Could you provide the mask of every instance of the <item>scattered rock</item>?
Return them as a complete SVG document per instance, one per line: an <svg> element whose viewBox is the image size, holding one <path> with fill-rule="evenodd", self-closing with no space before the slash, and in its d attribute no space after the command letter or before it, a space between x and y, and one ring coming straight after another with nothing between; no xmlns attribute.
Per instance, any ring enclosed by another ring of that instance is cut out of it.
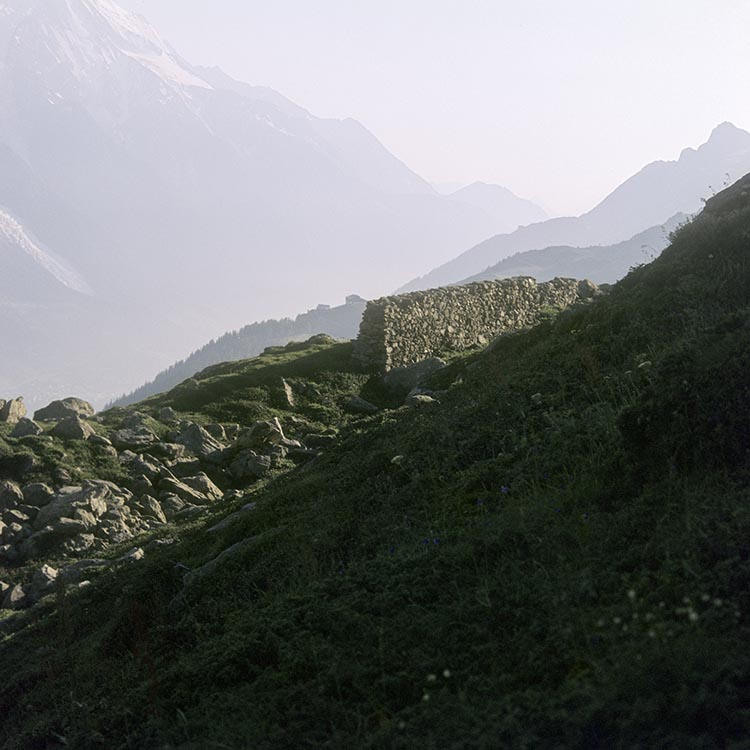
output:
<svg viewBox="0 0 750 750"><path fill-rule="evenodd" d="M24 503L25 497L21 489L16 483L9 481L0 481L0 512L17 507L19 505Z"/></svg>
<svg viewBox="0 0 750 750"><path fill-rule="evenodd" d="M46 564L34 573L29 586L25 590L26 595L28 600L28 604L34 604L45 596L53 591L59 574L58 570Z"/></svg>
<svg viewBox="0 0 750 750"><path fill-rule="evenodd" d="M53 429L50 434L55 437L70 440L86 440L96 433L92 426L77 416L69 416L60 421Z"/></svg>
<svg viewBox="0 0 750 750"><path fill-rule="evenodd" d="M225 443L227 439L226 433L224 428L221 424L213 423L205 426L205 430L213 437L220 442Z"/></svg>
<svg viewBox="0 0 750 750"><path fill-rule="evenodd" d="M101 436L97 434L93 434L89 439L89 444L105 447L111 447L112 443L107 437Z"/></svg>
<svg viewBox="0 0 750 750"><path fill-rule="evenodd" d="M317 434L304 435L302 439L303 444L311 448L323 448L328 447L336 442L337 436L335 435L329 435L325 434L321 435Z"/></svg>
<svg viewBox="0 0 750 750"><path fill-rule="evenodd" d="M135 429L127 428L119 429L112 434L111 440L115 447L121 450L143 451L151 446L158 441L158 437L147 427L140 427Z"/></svg>
<svg viewBox="0 0 750 750"><path fill-rule="evenodd" d="M223 492L212 481L205 473L202 472L197 475L192 477L187 477L183 479L183 483L215 502L219 501L223 499Z"/></svg>
<svg viewBox="0 0 750 750"><path fill-rule="evenodd" d="M81 533L63 542L60 548L61 554L76 556L89 551L96 546L96 539L93 534L85 533Z"/></svg>
<svg viewBox="0 0 750 750"><path fill-rule="evenodd" d="M447 362L437 357L432 357L408 366L396 368L390 371L383 376L383 382L386 387L393 391L408 393L418 386L428 378L437 372L443 369L447 366Z"/></svg>
<svg viewBox="0 0 750 750"><path fill-rule="evenodd" d="M19 583L7 591L2 603L2 609L17 611L23 609L28 605L27 596L23 588Z"/></svg>
<svg viewBox="0 0 750 750"><path fill-rule="evenodd" d="M156 482L162 478L175 478L173 473L157 458L150 455L141 454L133 457L128 463L128 468L132 474L144 476L152 483Z"/></svg>
<svg viewBox="0 0 750 750"><path fill-rule="evenodd" d="M26 504L36 508L40 508L48 504L53 498L54 492L48 485L40 483L26 484L22 489L23 499Z"/></svg>
<svg viewBox="0 0 750 750"><path fill-rule="evenodd" d="M285 379L281 377L281 382L283 397L285 405L289 408L295 408L296 404L295 396L292 387L289 382Z"/></svg>
<svg viewBox="0 0 750 750"><path fill-rule="evenodd" d="M187 507L187 503L176 495L169 494L162 496L160 504L162 509L168 521L172 520L182 511Z"/></svg>
<svg viewBox="0 0 750 750"><path fill-rule="evenodd" d="M53 496L52 501L42 508L33 523L33 534L25 541L21 551L26 558L55 545L62 545L61 550L68 553L77 554L96 545L96 534L109 540L123 540L148 527L131 527L123 523L123 517L128 517L126 504L132 500L132 494L112 483L101 481L90 481L79 487L65 487Z"/></svg>
<svg viewBox="0 0 750 750"><path fill-rule="evenodd" d="M145 558L145 551L141 548L134 548L118 559L118 562L127 563L137 562Z"/></svg>
<svg viewBox="0 0 750 750"><path fill-rule="evenodd" d="M19 397L6 402L5 402L0 411L0 423L16 424L18 421L26 416L27 412L26 408L23 402L23 397Z"/></svg>
<svg viewBox="0 0 750 750"><path fill-rule="evenodd" d="M11 438L20 438L32 436L37 436L43 434L43 428L34 421L24 417L19 420L11 434Z"/></svg>
<svg viewBox="0 0 750 750"><path fill-rule="evenodd" d="M153 491L153 484L149 478L144 475L137 476L129 486L133 494L137 496L147 495Z"/></svg>
<svg viewBox="0 0 750 750"><path fill-rule="evenodd" d="M16 523L22 525L28 524L31 520L31 517L18 508L10 510L6 510L3 514L3 521L7 524L11 524Z"/></svg>
<svg viewBox="0 0 750 750"><path fill-rule="evenodd" d="M180 521L192 519L205 513L206 511L205 507L201 507L187 504L183 510L182 510L174 516L174 520Z"/></svg>
<svg viewBox="0 0 750 750"><path fill-rule="evenodd" d="M54 401L42 409L36 411L34 415L34 420L45 421L59 421L71 417L88 418L94 416L95 410L91 404L81 399L70 397L60 400Z"/></svg>
<svg viewBox="0 0 750 750"><path fill-rule="evenodd" d="M167 518L158 500L150 496L146 495L139 501L138 506L140 506L142 515L148 518L151 518L161 524L167 524Z"/></svg>
<svg viewBox="0 0 750 750"><path fill-rule="evenodd" d="M110 561L91 559L83 559L67 565L60 569L58 579L65 585L77 585L90 576L92 572L107 569L110 565Z"/></svg>
<svg viewBox="0 0 750 750"><path fill-rule="evenodd" d="M270 471L272 464L272 460L270 456L262 456L257 454L253 451L248 449L239 453L232 462L230 466L230 473L236 480L251 479L259 479L263 477Z"/></svg>
<svg viewBox="0 0 750 750"><path fill-rule="evenodd" d="M416 394L408 397L406 401L406 405L416 408L427 406L433 404L439 403L438 401L430 396L420 394Z"/></svg>
<svg viewBox="0 0 750 750"><path fill-rule="evenodd" d="M195 455L202 458L206 458L213 454L221 451L226 447L216 440L212 435L199 425L191 422L177 437L175 442L184 446Z"/></svg>
<svg viewBox="0 0 750 750"><path fill-rule="evenodd" d="M198 480L198 476L193 478L188 478L184 481L166 478L161 480L159 484L160 496L174 495L189 504L196 505L205 505L216 501L217 499L213 493L204 491L188 484L187 481L191 479ZM203 483L199 481L193 483L200 487ZM219 499L221 498L221 494L219 490Z"/></svg>
<svg viewBox="0 0 750 750"><path fill-rule="evenodd" d="M348 399L344 404L345 411L355 414L373 414L378 412L380 408L360 397L355 395Z"/></svg>
<svg viewBox="0 0 750 750"><path fill-rule="evenodd" d="M161 407L157 413L158 420L166 424L172 424L177 422L178 418L176 413L172 407Z"/></svg>
<svg viewBox="0 0 750 750"><path fill-rule="evenodd" d="M256 509L257 504L253 502L244 506L238 511L231 514L215 525L206 530L206 533L212 534L217 533L225 529Z"/></svg>
<svg viewBox="0 0 750 750"><path fill-rule="evenodd" d="M278 419L274 418L273 420L261 421L254 424L247 430L241 434L236 443L236 447L242 449L260 449L272 446L283 444L286 440L282 427Z"/></svg>

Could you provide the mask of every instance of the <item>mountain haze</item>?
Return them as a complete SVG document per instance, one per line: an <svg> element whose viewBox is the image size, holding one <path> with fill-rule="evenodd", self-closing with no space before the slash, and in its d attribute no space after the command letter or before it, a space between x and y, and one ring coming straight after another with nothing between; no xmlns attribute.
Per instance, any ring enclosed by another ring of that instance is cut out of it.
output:
<svg viewBox="0 0 750 750"><path fill-rule="evenodd" d="M547 213L540 207L531 201L520 198L504 187L479 181L448 194L451 199L478 207L489 215L494 217L499 225L504 227L504 231L512 231L521 226L542 221L548 218Z"/></svg>
<svg viewBox="0 0 750 750"><path fill-rule="evenodd" d="M693 214L701 208L702 201L750 170L750 133L724 122L713 131L708 141L697 149L686 148L677 161L658 161L648 165L621 185L591 211L579 217L558 218L521 228L512 233L495 236L471 248L459 256L405 285L399 292L450 284L472 276L516 253L562 245L581 247L620 243L649 228L663 223L678 213Z"/></svg>
<svg viewBox="0 0 750 750"><path fill-rule="evenodd" d="M235 81L218 69L193 67L144 20L108 0L12 0L0 3L0 207L5 225L23 227L24 239L13 228L5 232L0 273L14 291L0 297L0 324L14 357L3 373L3 387L35 399L77 391L96 401L128 389L221 331L235 328L249 321L292 314L356 289L370 297L387 292L438 256L445 259L507 225L480 207L443 197L385 148L372 133L356 121L319 119L271 89ZM33 348L66 374L44 382L20 330L45 328ZM62 294L75 323L52 307L44 306ZM39 307L12 296L27 288ZM118 348L106 343L113 337L120 339Z"/></svg>
<svg viewBox="0 0 750 750"><path fill-rule="evenodd" d="M671 234L689 218L683 214L678 214L663 225L651 228L626 241L612 245L587 247L555 246L539 250L532 250L512 255L482 272L459 282L461 284L520 276L529 276L541 281L547 281L557 277L586 278L597 284L612 284L626 276L633 267L652 261L668 246Z"/></svg>

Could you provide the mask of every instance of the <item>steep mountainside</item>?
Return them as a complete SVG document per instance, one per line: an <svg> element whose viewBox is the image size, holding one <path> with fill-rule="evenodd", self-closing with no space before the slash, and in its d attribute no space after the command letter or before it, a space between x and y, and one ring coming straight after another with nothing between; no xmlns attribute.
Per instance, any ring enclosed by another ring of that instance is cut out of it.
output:
<svg viewBox="0 0 750 750"><path fill-rule="evenodd" d="M635 266L652 261L668 246L671 233L689 218L679 213L663 225L649 229L626 241L609 246L579 247L562 246L528 251L511 256L480 273L459 282L463 284L472 282L520 276L530 276L540 281L546 281L559 277L589 279L598 284L611 284L621 279Z"/></svg>
<svg viewBox="0 0 750 750"><path fill-rule="evenodd" d="M113 305L131 310L109 334L124 335L120 361L115 363L99 328L100 315L89 315L89 344L81 347L80 330L58 325L52 335L66 354L61 366L72 378L57 386L65 390L90 386L86 372L128 362L133 385L209 338L216 330L230 330L248 321L284 316L358 289L369 296L387 292L426 263L434 252L443 258L497 231L497 220L477 207L441 196L389 152L358 122L321 120L266 88L243 85L218 71L194 68L176 53L147 22L107 0L10 0L0 4L0 208L32 235L40 248L75 273L103 310ZM20 316L31 329L55 317L50 309L6 309L0 322L8 345L16 352L8 378L14 388L24 388L31 366L12 321ZM2 254L0 274L13 283L16 271ZM99 391L122 392L123 386L100 378ZM128 328L139 327L140 344L127 348ZM77 299L83 309L92 303Z"/></svg>
<svg viewBox="0 0 750 750"><path fill-rule="evenodd" d="M405 285L400 291L423 289L454 283L472 276L514 254L556 246L588 247L622 242L649 228L663 223L678 213L693 214L700 209L703 200L750 170L750 134L726 122L716 128L707 142L697 149L687 148L675 162L654 162L629 179L591 211L577 218L558 218L519 229L513 233L495 236L468 250L461 255Z"/></svg>
<svg viewBox="0 0 750 750"><path fill-rule="evenodd" d="M58 544L55 529L96 547L80 530L106 512L146 528L131 554L132 537L92 560L51 571L41 547L27 546L31 558L0 571L9 604L23 606L27 590L37 597L34 608L3 614L0 647L0 743L4 749L118 747L195 749L213 747L432 750L689 748L743 750L750 732L750 575L748 489L750 474L750 261L750 182L750 176L709 201L702 215L681 229L660 258L630 274L605 295L442 369L410 403L351 365L351 345L317 341L273 351L256 360L217 366L173 391L92 423L101 436L82 443L54 437L11 438L0 429L0 471L11 480L61 482L60 469L77 480L105 477L128 487L94 484L50 497L39 485L4 485L2 501L35 500L11 511L51 520L51 531L38 530L40 543ZM144 435L150 456L114 449L101 439L133 440ZM157 499L132 495L156 485L172 520L157 519ZM80 513L75 518L59 517L72 502ZM266 467L259 482L245 474ZM241 436L223 449L228 433Z"/></svg>

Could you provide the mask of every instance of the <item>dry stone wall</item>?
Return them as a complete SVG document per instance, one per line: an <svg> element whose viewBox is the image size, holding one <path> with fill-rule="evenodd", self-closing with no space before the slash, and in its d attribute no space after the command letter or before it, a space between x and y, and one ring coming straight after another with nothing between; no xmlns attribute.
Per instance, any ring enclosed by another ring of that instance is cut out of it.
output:
<svg viewBox="0 0 750 750"><path fill-rule="evenodd" d="M486 345L497 335L518 330L538 322L544 311L550 308L562 309L598 294L598 288L592 282L559 278L539 284L533 278L521 277L422 291L370 301L365 310L355 348L355 358L363 365L383 372L418 362L435 355Z"/></svg>

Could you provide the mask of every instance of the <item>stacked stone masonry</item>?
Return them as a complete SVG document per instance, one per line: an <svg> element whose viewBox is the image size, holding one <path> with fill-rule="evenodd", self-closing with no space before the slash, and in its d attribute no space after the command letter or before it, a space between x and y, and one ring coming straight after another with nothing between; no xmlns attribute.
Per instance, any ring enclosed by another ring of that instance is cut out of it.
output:
<svg viewBox="0 0 750 750"><path fill-rule="evenodd" d="M361 324L359 336L355 344L355 358L366 367L384 372L421 361L429 357L486 345L498 335L519 330L537 323L544 314L552 308L559 310L595 296L599 290L593 282L559 278L539 284L533 278L521 277L423 291L379 299L368 303Z"/></svg>

